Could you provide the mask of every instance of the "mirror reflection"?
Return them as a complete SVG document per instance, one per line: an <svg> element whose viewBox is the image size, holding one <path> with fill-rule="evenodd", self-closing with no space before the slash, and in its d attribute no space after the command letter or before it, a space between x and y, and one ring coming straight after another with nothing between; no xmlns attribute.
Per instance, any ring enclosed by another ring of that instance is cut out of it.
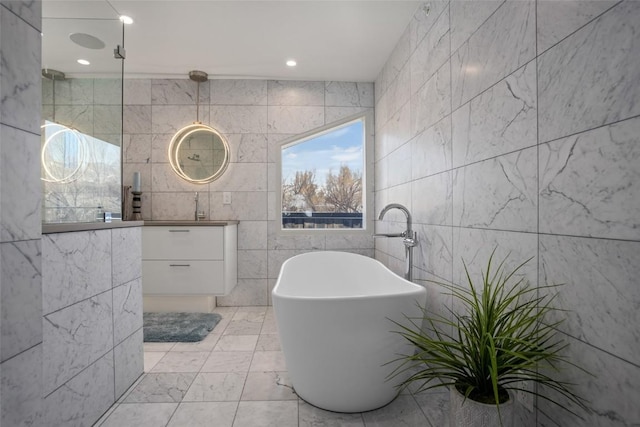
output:
<svg viewBox="0 0 640 427"><path fill-rule="evenodd" d="M179 130L172 139L169 149L169 158L174 171L181 177L189 182L202 184L214 181L225 171L229 161L229 151L227 141L214 129L199 122Z"/></svg>

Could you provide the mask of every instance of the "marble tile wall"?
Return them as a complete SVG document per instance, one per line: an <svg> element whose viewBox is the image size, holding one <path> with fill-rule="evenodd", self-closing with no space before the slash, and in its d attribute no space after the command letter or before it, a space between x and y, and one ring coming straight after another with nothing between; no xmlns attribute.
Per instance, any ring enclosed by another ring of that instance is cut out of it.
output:
<svg viewBox="0 0 640 427"><path fill-rule="evenodd" d="M277 198L280 187L276 180L276 161L280 142L293 136L358 113L372 113L374 104L374 85L370 83L299 81L235 80L212 79L200 84L199 120L219 130L229 142L231 152L230 165L222 177L208 185L194 185L180 179L171 169L167 156L168 146L173 135L180 128L196 120L196 84L185 76L185 80L139 79L124 79L124 185L131 185L134 170L141 173L143 197L143 218L148 219L191 219L194 214L194 191L200 192L200 206L206 210L209 219L238 220L238 283L231 295L217 298L217 305L270 305L270 290L275 283L282 262L295 254L312 250L333 249L361 252L373 256L373 239L369 237L348 237L336 235L285 237L277 235ZM231 205L223 205L223 192L231 192Z"/></svg>
<svg viewBox="0 0 640 427"><path fill-rule="evenodd" d="M578 383L575 390L590 401L593 409L583 421L539 399L533 412L521 408L522 425L555 426L584 425L623 426L640 424L640 390L637 379L640 374L640 338L638 330L640 243L640 87L640 3L632 1L536 1L434 1L422 3L375 82L376 146L376 211L394 201L410 207L420 239L413 275L430 290L429 309L441 312L450 304L427 279L462 281L462 259L475 272L483 265L494 246L500 257L510 253L511 263L533 257L522 273L534 284L564 283L557 302L569 310L559 332L570 345L566 355L596 376L592 377L568 368L557 375ZM375 256L400 273L403 268L402 246L395 241L376 240ZM378 230L400 230L405 222L400 214L376 224Z"/></svg>
<svg viewBox="0 0 640 427"><path fill-rule="evenodd" d="M0 303L0 424L10 426L40 426L43 407L41 392L42 336L41 239L40 208L41 192L39 176L40 122L40 99L41 1L15 1L1 0L0 6Z"/></svg>
<svg viewBox="0 0 640 427"><path fill-rule="evenodd" d="M41 326L44 336L42 347L43 359L43 377L42 390L44 398L43 418L51 425L91 425L110 407L143 372L141 257L141 229L136 227L77 232L48 234L42 236L43 296Z"/></svg>

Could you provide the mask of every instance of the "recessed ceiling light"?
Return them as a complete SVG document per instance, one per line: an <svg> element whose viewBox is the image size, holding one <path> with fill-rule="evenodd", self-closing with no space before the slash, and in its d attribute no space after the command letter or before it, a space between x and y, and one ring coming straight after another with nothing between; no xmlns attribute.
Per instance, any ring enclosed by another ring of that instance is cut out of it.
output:
<svg viewBox="0 0 640 427"><path fill-rule="evenodd" d="M134 22L132 18L128 16L124 15L121 15L119 18L121 22L125 23L123 24L128 24L128 25L133 23Z"/></svg>
<svg viewBox="0 0 640 427"><path fill-rule="evenodd" d="M82 59L78 59L77 62L82 65L90 65L90 62L88 60Z"/></svg>
<svg viewBox="0 0 640 427"><path fill-rule="evenodd" d="M287 66L291 67L295 67L297 64L298 63L294 60L287 60L286 63Z"/></svg>

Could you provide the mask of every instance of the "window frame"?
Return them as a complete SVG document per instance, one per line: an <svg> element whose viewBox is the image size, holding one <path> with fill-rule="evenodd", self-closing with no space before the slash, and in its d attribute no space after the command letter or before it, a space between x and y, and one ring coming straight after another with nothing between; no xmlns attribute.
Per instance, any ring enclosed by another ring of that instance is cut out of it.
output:
<svg viewBox="0 0 640 427"><path fill-rule="evenodd" d="M373 234L374 221L373 217L374 201L373 181L374 143L373 111L366 111L345 117L309 131L286 139L279 143L276 158L276 178L278 185L276 200L276 214L277 220L276 233L281 236L330 234L347 235L369 235ZM363 147L363 168L362 172L363 188L362 194L363 202L363 228L282 228L282 198L283 194L282 187L282 151L286 148L306 141L330 132L334 129L355 121L362 121L364 142Z"/></svg>

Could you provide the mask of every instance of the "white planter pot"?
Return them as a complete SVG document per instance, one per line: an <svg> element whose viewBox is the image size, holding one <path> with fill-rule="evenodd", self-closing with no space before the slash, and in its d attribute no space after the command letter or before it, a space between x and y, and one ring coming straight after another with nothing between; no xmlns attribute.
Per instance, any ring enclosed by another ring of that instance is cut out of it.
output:
<svg viewBox="0 0 640 427"><path fill-rule="evenodd" d="M450 388L450 427L513 427L514 407L513 399L511 396L508 402L500 405L500 412L498 413L496 406L477 402L470 399L465 399L464 395L457 391L454 386Z"/></svg>

